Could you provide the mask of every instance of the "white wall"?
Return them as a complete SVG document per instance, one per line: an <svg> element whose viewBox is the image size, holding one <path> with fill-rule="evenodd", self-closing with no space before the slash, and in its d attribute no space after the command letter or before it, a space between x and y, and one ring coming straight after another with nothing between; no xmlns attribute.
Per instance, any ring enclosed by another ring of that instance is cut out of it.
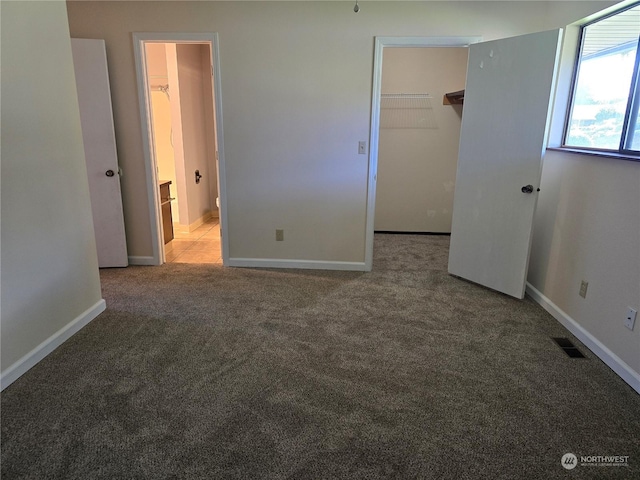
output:
<svg viewBox="0 0 640 480"><path fill-rule="evenodd" d="M85 161L66 9L63 2L1 2L2 105L1 236L2 333L1 348L2 387L6 386L74 332L103 310Z"/></svg>
<svg viewBox="0 0 640 480"><path fill-rule="evenodd" d="M563 26L613 2L368 2L356 16L347 2L190 2L187 8L184 2L75 2L68 3L71 32L76 36L93 36L107 40L120 159L127 174L123 179L129 254L149 257L152 253L148 208L131 33L137 31L213 31L219 33L220 45L229 242L230 257L364 262L368 162L366 155L358 155L358 141L369 139L374 36L459 36L482 35L487 40ZM285 242L276 242L274 229L285 229Z"/></svg>
<svg viewBox="0 0 640 480"><path fill-rule="evenodd" d="M379 141L377 189L374 229L386 231L426 232L450 232L462 111L462 105L443 105L442 97L445 93L464 89L467 69L468 48L388 48L384 51L381 92L390 94L399 93L428 93L432 98L428 100L430 108L425 110L426 128L380 128ZM412 112L400 109L396 113L403 116Z"/></svg>
<svg viewBox="0 0 640 480"><path fill-rule="evenodd" d="M219 212L216 203L216 199L218 196L218 172L216 156L217 147L215 110L214 83L213 77L210 70L212 55L210 45L203 45L201 49L202 58L203 104L207 107L204 109L205 117L205 136L207 157L206 161L207 167L207 173L209 180L209 194L211 209L211 215L214 217L219 217Z"/></svg>
<svg viewBox="0 0 640 480"><path fill-rule="evenodd" d="M170 196L175 199L172 203L172 214L174 222L179 222L179 200L177 184L173 140L170 94L177 95L169 86L169 96L162 91L157 90L156 86L164 86L169 85L167 66L167 53L165 44L159 43L148 43L145 49L148 80L151 90L151 108L154 136L154 144L158 173L158 180L163 181L171 181L170 187Z"/></svg>
<svg viewBox="0 0 640 480"><path fill-rule="evenodd" d="M633 333L624 327L623 322L628 306L640 311L640 163L550 151L545 157L541 187L534 224L534 235L528 282L595 338L632 368L640 378L640 318ZM581 280L589 282L586 299L578 296Z"/></svg>
<svg viewBox="0 0 640 480"><path fill-rule="evenodd" d="M174 205L171 213L175 213L174 229L180 226L181 222L188 225L188 204L187 185L188 179L186 175L184 151L184 142L182 124L181 89L178 73L177 48L175 43L165 43L167 71L171 91L170 96L171 125L174 159L174 169L176 181L175 188L175 197L177 200Z"/></svg>
<svg viewBox="0 0 640 480"><path fill-rule="evenodd" d="M530 293L640 393L640 322L632 332L622 325L628 306L640 310L640 163L550 150L545 155L539 198L536 212L528 280ZM574 25L566 29L550 135L550 145L557 148L561 143L579 36L579 27ZM586 299L578 296L581 280L589 282Z"/></svg>
<svg viewBox="0 0 640 480"><path fill-rule="evenodd" d="M211 201L210 182L216 180L209 173L208 167L210 159L207 140L206 119L206 108L212 109L212 103L205 105L203 74L203 70L210 72L210 65L203 64L203 55L204 45L194 44L176 44L178 79L180 90L181 128L183 141L187 215L180 217L180 223L187 227L200 221L211 214ZM195 177L196 169L202 176L200 182L196 184Z"/></svg>

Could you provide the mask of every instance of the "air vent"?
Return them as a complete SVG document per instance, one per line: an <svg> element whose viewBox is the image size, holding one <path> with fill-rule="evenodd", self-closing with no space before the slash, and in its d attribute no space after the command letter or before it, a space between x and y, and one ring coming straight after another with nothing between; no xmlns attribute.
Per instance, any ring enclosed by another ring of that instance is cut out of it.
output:
<svg viewBox="0 0 640 480"><path fill-rule="evenodd" d="M568 338L564 337L552 337L552 339L569 357L574 358L586 358L582 353Z"/></svg>

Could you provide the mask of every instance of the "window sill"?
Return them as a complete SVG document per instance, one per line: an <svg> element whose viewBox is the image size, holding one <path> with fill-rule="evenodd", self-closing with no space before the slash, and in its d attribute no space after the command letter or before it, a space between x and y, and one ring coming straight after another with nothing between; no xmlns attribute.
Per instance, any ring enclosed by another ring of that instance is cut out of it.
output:
<svg viewBox="0 0 640 480"><path fill-rule="evenodd" d="M584 155L621 160L640 162L640 155L624 154L614 152L600 151L566 147L547 147L547 150L567 153Z"/></svg>

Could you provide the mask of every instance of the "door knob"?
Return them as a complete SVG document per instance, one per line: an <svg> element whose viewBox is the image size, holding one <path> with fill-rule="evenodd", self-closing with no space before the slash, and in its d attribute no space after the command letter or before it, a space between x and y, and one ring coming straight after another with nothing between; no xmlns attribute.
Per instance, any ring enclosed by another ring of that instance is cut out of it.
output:
<svg viewBox="0 0 640 480"><path fill-rule="evenodd" d="M522 193L531 194L533 191L533 186L529 184L530 185L526 185L521 188Z"/></svg>
<svg viewBox="0 0 640 480"><path fill-rule="evenodd" d="M105 172L105 173L107 177L113 177L115 174L116 173L112 170L110 169Z"/></svg>

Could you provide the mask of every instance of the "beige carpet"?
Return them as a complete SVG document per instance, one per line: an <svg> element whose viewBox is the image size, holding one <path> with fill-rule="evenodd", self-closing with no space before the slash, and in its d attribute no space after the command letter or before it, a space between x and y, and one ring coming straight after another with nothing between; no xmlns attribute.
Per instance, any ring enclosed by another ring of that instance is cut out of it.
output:
<svg viewBox="0 0 640 480"><path fill-rule="evenodd" d="M117 478L288 479L495 479L640 478L640 396L531 300L518 301L447 275L448 236L375 235L374 271L367 273L234 269L211 265L166 265L101 271L108 310L2 393L2 478L65 479ZM559 464L563 453L582 455L629 455L629 467L577 467L569 473ZM549 337L570 336L588 358L571 360Z"/></svg>

